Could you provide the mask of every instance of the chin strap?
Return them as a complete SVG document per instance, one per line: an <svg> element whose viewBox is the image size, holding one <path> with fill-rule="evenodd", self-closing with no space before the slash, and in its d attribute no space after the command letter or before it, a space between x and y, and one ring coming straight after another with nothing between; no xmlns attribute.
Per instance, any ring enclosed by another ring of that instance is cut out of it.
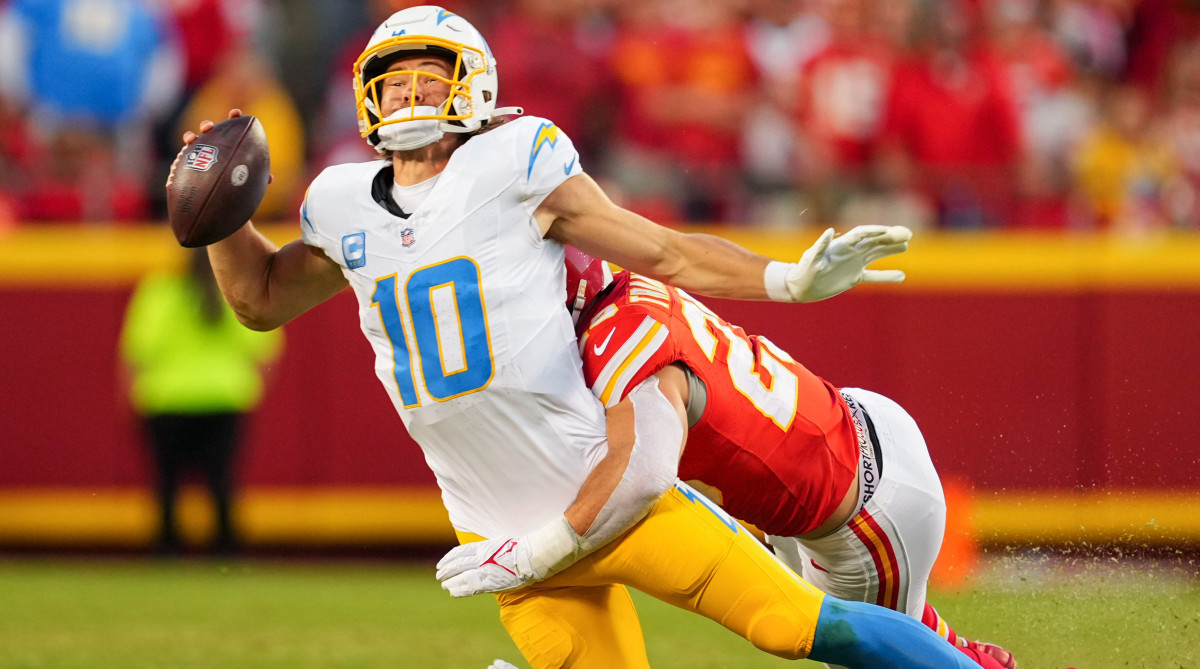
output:
<svg viewBox="0 0 1200 669"><path fill-rule="evenodd" d="M439 129L447 133L471 133L480 131L486 129L486 125L474 129L468 128L455 122L450 122L444 121L439 124ZM496 118L506 116L520 115L524 113L523 107L505 107L494 110L489 114L488 119L489 123Z"/></svg>
<svg viewBox="0 0 1200 669"><path fill-rule="evenodd" d="M501 116L518 115L522 115L524 111L523 107L515 106L510 107L504 107L495 109L490 113L489 118L495 118Z"/></svg>

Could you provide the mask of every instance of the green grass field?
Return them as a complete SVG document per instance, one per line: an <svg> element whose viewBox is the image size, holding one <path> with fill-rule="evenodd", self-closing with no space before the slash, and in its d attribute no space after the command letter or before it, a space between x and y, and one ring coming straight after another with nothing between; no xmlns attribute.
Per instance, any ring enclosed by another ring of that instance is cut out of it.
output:
<svg viewBox="0 0 1200 669"><path fill-rule="evenodd" d="M497 604L488 596L455 601L438 589L431 564L345 562L216 562L10 558L0 561L0 668L45 668L392 668L483 669L496 656L524 665L497 620ZM993 562L967 593L933 593L930 598L952 624L970 635L1001 641L1017 654L1022 669L1140 667L1151 669L1200 667L1200 585L1194 572L1169 563L1060 563L1012 559ZM682 669L820 667L812 662L793 664L761 654L744 641L707 620L636 595L653 667Z"/></svg>

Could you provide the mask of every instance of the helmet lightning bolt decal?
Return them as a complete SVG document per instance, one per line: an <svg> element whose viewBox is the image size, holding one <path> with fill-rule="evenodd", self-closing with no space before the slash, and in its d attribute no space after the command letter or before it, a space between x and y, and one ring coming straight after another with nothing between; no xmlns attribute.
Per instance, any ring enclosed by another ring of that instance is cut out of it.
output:
<svg viewBox="0 0 1200 669"><path fill-rule="evenodd" d="M534 137L530 158L527 171L527 179L531 176L533 166L543 146L548 144L552 150L558 139L559 131L556 125L547 122L540 125Z"/></svg>

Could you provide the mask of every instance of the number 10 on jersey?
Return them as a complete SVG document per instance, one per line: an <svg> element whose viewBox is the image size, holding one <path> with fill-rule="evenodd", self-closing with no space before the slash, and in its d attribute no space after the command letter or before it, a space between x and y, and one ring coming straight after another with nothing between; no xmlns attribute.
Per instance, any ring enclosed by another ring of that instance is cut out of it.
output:
<svg viewBox="0 0 1200 669"><path fill-rule="evenodd" d="M404 287L406 318L402 318L396 274L377 279L371 305L378 308L384 331L392 347L393 373L402 402L406 408L420 406L420 398L416 385L410 340L417 354L421 378L428 393L435 401L444 401L485 388L493 376L493 359L480 284L480 270L470 258L460 257L416 270L410 275ZM413 338L407 337L404 321L412 324Z"/></svg>

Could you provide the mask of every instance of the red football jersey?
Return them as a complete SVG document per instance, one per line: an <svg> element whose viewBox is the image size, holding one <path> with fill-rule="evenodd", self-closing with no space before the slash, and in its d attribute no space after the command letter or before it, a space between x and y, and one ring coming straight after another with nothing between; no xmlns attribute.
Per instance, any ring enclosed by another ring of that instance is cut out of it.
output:
<svg viewBox="0 0 1200 669"><path fill-rule="evenodd" d="M699 481L720 491L725 510L771 534L791 537L812 530L832 514L846 494L857 471L858 444L850 410L835 387L815 375L765 338L751 335L726 322L684 291L623 271L615 276L613 286L594 301L579 319L581 356L587 384L606 406L613 406L642 381L674 361L684 363L705 383L708 401L699 422L689 430L687 444L680 463L679 478Z"/></svg>

